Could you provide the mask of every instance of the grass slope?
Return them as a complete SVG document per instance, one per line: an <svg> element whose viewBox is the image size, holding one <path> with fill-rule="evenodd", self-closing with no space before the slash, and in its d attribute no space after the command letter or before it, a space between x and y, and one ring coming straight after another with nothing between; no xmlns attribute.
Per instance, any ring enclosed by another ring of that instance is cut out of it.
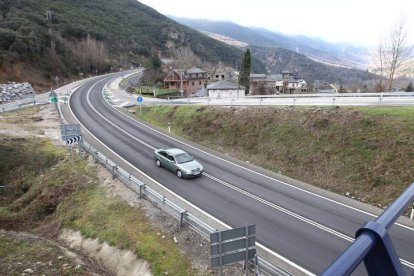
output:
<svg viewBox="0 0 414 276"><path fill-rule="evenodd" d="M191 261L182 255L169 234L158 235L159 230L154 229L146 217L138 210L129 206L126 202L117 197L108 198L105 190L99 185L94 167L89 166L87 160L76 157L67 157L66 150L52 145L48 140L19 138L0 135L0 183L6 183L14 187L4 191L0 191L0 222L1 228L6 230L29 231L41 226L47 221L53 220L66 227L76 230L80 230L83 235L90 238L98 238L120 248L133 250L137 256L146 260L150 263L152 274L157 275L163 275L167 272L171 275L195 275L199 274L191 267ZM0 258L6 251L14 256L27 252L30 258L36 258L36 248L40 247L35 244L28 248L20 242L5 240L0 235ZM12 272L0 265L1 273L7 274ZM9 246L22 249L18 252L9 252Z"/></svg>
<svg viewBox="0 0 414 276"><path fill-rule="evenodd" d="M143 107L143 119L164 128L170 121L173 132L196 142L274 171L311 184L342 194L347 192L365 202L376 204L387 205L399 195L414 178L414 170L412 166L412 160L414 156L414 139L412 135L414 128L414 107L368 108L313 108L291 107L282 108L252 107L224 108L214 107L174 106L155 106L153 107Z"/></svg>

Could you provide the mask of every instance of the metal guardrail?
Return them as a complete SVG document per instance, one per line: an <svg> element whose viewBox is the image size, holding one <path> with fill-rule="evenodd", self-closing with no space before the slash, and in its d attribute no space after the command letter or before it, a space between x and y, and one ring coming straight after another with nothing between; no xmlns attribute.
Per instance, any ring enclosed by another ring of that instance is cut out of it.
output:
<svg viewBox="0 0 414 276"><path fill-rule="evenodd" d="M350 275L363 260L369 275L406 275L404 270L397 255L388 232L389 229L414 199L414 182L374 221L370 221L360 228L356 233L356 238L354 242L321 274L327 276L346 275Z"/></svg>
<svg viewBox="0 0 414 276"><path fill-rule="evenodd" d="M180 221L180 227L186 224L188 225L204 237L208 239L211 233L219 231L165 197L149 187L130 173L120 167L103 154L98 151L85 141L84 141L82 147L91 154L95 162L102 164L105 167L111 172L113 178L116 178L123 182L126 186L134 192L141 198L145 198L161 207ZM291 274L276 266L270 262L264 259L259 257L260 269L261 275L291 275Z"/></svg>

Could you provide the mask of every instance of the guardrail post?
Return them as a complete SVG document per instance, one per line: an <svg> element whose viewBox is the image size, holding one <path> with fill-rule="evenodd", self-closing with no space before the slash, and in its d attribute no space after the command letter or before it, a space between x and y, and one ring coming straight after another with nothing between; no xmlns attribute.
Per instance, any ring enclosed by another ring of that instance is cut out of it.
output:
<svg viewBox="0 0 414 276"><path fill-rule="evenodd" d="M93 157L94 163L97 163L98 155L98 151L92 151L92 155Z"/></svg>
<svg viewBox="0 0 414 276"><path fill-rule="evenodd" d="M255 254L255 275L259 276L261 275L260 272L259 260L257 254Z"/></svg>
<svg viewBox="0 0 414 276"><path fill-rule="evenodd" d="M118 169L118 167L119 166L115 165L113 166L112 167L112 179L115 179L116 177L116 173Z"/></svg>
<svg viewBox="0 0 414 276"><path fill-rule="evenodd" d="M356 238L362 235L366 235L372 237L376 242L374 248L368 252L364 259L364 263L366 267L367 271L369 275L405 275L404 269L403 269L389 235L386 228L378 222L374 221L370 221L357 231Z"/></svg>
<svg viewBox="0 0 414 276"><path fill-rule="evenodd" d="M181 212L180 213L180 228L182 227L184 223L185 217L187 215L187 211L186 210Z"/></svg>
<svg viewBox="0 0 414 276"><path fill-rule="evenodd" d="M140 184L139 187L139 198L142 199L144 191L145 185Z"/></svg>

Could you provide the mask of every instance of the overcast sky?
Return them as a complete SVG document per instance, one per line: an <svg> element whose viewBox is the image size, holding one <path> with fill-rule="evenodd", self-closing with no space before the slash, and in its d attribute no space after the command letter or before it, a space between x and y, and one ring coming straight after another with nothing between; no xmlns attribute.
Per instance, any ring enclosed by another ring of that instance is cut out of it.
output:
<svg viewBox="0 0 414 276"><path fill-rule="evenodd" d="M172 1L162 0L142 0L141 2L155 9L162 14L190 18L230 21L245 26L258 26L288 34L301 34L312 37L318 37L330 42L346 42L366 46L377 46L382 36L385 36L402 15L405 15L410 44L414 44L414 0L301 0L292 1L272 0L256 0L252 1L230 0L214 0L204 1L176 0Z"/></svg>

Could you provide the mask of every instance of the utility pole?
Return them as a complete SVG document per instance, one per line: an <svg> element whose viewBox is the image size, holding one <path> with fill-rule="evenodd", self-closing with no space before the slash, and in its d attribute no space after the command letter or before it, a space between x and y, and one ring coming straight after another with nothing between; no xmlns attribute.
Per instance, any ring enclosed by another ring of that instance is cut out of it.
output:
<svg viewBox="0 0 414 276"><path fill-rule="evenodd" d="M183 89L183 78L182 80L183 76L182 77L183 72L181 71L180 71L180 94L182 99L183 97L184 92Z"/></svg>

